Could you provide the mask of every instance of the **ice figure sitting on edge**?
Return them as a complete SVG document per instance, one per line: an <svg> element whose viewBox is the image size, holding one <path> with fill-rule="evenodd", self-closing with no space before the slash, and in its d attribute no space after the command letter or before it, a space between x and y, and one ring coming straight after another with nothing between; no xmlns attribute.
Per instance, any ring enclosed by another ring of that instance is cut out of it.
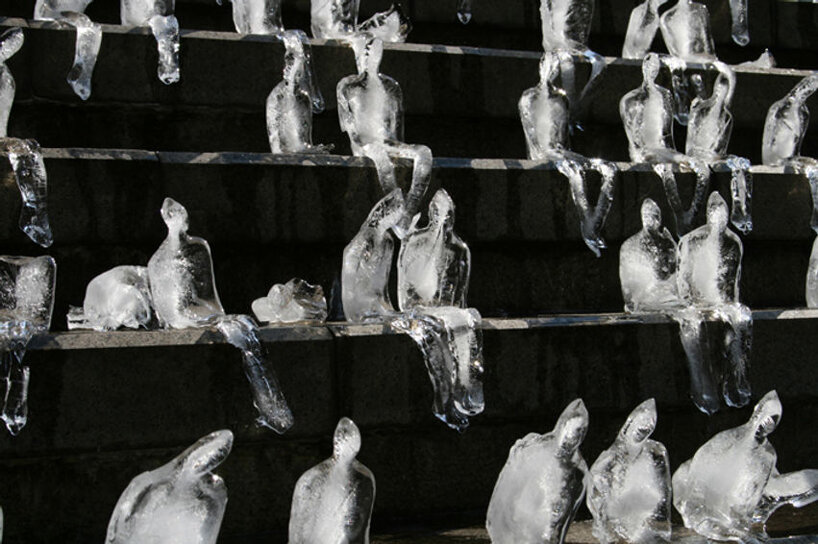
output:
<svg viewBox="0 0 818 544"><path fill-rule="evenodd" d="M34 20L56 21L61 24L70 25L76 29L76 36L75 55L72 67L67 75L67 81L77 96L86 101L90 97L92 76L101 44L102 36L101 28L83 13L92 0L36 0L34 11Z"/></svg>
<svg viewBox="0 0 818 544"><path fill-rule="evenodd" d="M473 0L458 0L457 7L457 17L459 21L463 24L467 24L471 21L472 17L472 4Z"/></svg>
<svg viewBox="0 0 818 544"><path fill-rule="evenodd" d="M818 160L800 155L801 147L809 125L809 111L805 102L818 88L818 74L813 74L804 78L783 98L772 105L769 109L766 117L763 134L762 155L763 163L767 165L785 165L794 168L797 172L806 176L810 185L813 203L813 210L810 224L812 229L818 232Z"/></svg>
<svg viewBox="0 0 818 544"><path fill-rule="evenodd" d="M0 415L11 435L17 435L27 422L27 400L30 369L22 363L28 343L35 335L47 332L51 322L56 274L56 263L50 256L26 257L0 256L0 352L2 356L2 378L5 382L5 394Z"/></svg>
<svg viewBox="0 0 818 544"><path fill-rule="evenodd" d="M706 163L678 152L675 148L672 129L674 104L671 92L656 83L661 66L661 58L654 53L649 53L642 63L643 83L641 87L625 94L620 101L620 113L629 143L629 152L631 160L635 162L646 162L654 165L653 169L661 179L676 222L676 232L680 235L689 231L699 208L705 200L709 184L710 170ZM684 168L693 170L696 175L696 185L689 209L683 209L676 180L670 164L677 164Z"/></svg>
<svg viewBox="0 0 818 544"><path fill-rule="evenodd" d="M805 292L807 307L812 308L818 308L818 237L817 235L813 244L809 262L806 280L806 287Z"/></svg>
<svg viewBox="0 0 818 544"><path fill-rule="evenodd" d="M718 75L715 81L712 95L708 98L697 97L691 102L686 143L686 154L711 164L726 164L731 170L731 188L732 204L731 221L735 227L743 233L748 234L752 229L751 207L752 185L752 175L750 171L750 161L746 158L726 154L733 127L733 118L730 111L735 85L735 73L728 65L718 61L713 64L718 71Z"/></svg>
<svg viewBox="0 0 818 544"><path fill-rule="evenodd" d="M179 59L179 24L174 14L175 8L175 0L121 0L121 24L128 26L149 26L157 42L158 60L157 73L158 77L164 84L168 85L178 82L180 78Z"/></svg>
<svg viewBox="0 0 818 544"><path fill-rule="evenodd" d="M99 331L115 330L121 327L136 329L141 327L149 328L153 319L152 302L147 268L139 266L118 266L97 276L90 281L86 289L82 308L71 307L67 317L68 329L91 329Z"/></svg>
<svg viewBox="0 0 818 544"><path fill-rule="evenodd" d="M590 159L569 150L570 105L566 91L557 85L557 79L566 64L573 66L573 58L569 57L560 62L559 53L547 50L540 60L540 80L537 86L524 91L519 102L519 111L528 147L528 157L533 160L554 161L558 170L568 179L574 204L579 215L582 235L586 244L598 258L606 244L600 235L612 203L618 169L614 164L600 159ZM588 200L586 188L586 178L590 169L598 172L602 179L599 196L593 209Z"/></svg>
<svg viewBox="0 0 818 544"><path fill-rule="evenodd" d="M334 433L332 457L306 471L297 481L293 495L289 526L289 544L368 544L370 521L375 498L375 480L371 471L356 459L361 447L361 434L352 420L345 417L339 421Z"/></svg>
<svg viewBox="0 0 818 544"><path fill-rule="evenodd" d="M358 73L341 79L337 86L338 111L341 129L349 135L353 155L369 157L374 163L383 192L389 193L398 187L392 157L409 159L413 160L412 183L405 197L404 215L395 227L395 234L402 238L408 229L412 217L420 211L421 201L429 185L433 162L431 150L427 146L403 143L403 100L400 85L393 78L379 73L383 50L383 41L368 35L356 37L353 42Z"/></svg>
<svg viewBox="0 0 818 544"><path fill-rule="evenodd" d="M170 462L154 470L142 473L133 479L118 500L107 528L106 544L216 544L227 501L227 489L223 479L212 472L229 456L233 442L233 435L228 429L212 433L202 438Z"/></svg>
<svg viewBox="0 0 818 544"><path fill-rule="evenodd" d="M358 24L358 13L361 0L311 0L311 29L314 38L323 39L354 39L358 33L367 33L385 42L404 42L412 28L411 23L403 11L402 5L398 2L394 3L389 10L377 13L362 23Z"/></svg>
<svg viewBox="0 0 818 544"><path fill-rule="evenodd" d="M656 426L657 416L655 399L649 399L638 406L632 411L611 447L601 453L591 467L587 498L587 505L593 516L593 535L603 544L623 541L632 544L653 544L659 542L669 542L671 537L671 480L668 454L664 445L649 438Z"/></svg>
<svg viewBox="0 0 818 544"><path fill-rule="evenodd" d="M241 34L251 34L274 35L284 33L284 28L282 18L282 0L231 0L233 21L237 32ZM221 5L222 0L216 2Z"/></svg>
<svg viewBox="0 0 818 544"><path fill-rule="evenodd" d="M643 2L635 6L631 12L622 51L622 58L641 59L650 51L650 47L659 28L659 16L658 11L661 5L669 0L644 0Z"/></svg>
<svg viewBox="0 0 818 544"><path fill-rule="evenodd" d="M679 0L677 4L666 11L660 18L660 27L664 42L671 55L679 58L686 62L710 62L716 60L715 49L710 27L710 19L708 9L704 4L691 0Z"/></svg>
<svg viewBox="0 0 818 544"><path fill-rule="evenodd" d="M486 527L493 544L562 544L570 524L585 495L588 477L588 467L579 450L585 436L589 421L587 409L581 399L576 399L565 408L552 431L545 434L530 433L515 443L497 481L488 507Z"/></svg>
<svg viewBox="0 0 818 544"><path fill-rule="evenodd" d="M673 503L682 516L686 527L709 539L722 541L727 540L748 543L762 542L766 540L764 525L771 514L785 503L799 508L818 500L818 470L811 469L782 474L776 469L777 453L766 437L776 429L782 414L782 408L777 393L771 390L758 402L748 422L740 426L718 433L698 449L693 458L683 462L673 476Z"/></svg>
<svg viewBox="0 0 818 544"><path fill-rule="evenodd" d="M252 306L253 313L260 322L283 323L289 323L303 321L325 321L328 315L327 304L322 287L318 285L312 285L301 279L293 278L285 284L274 284L267 296L253 301Z"/></svg>

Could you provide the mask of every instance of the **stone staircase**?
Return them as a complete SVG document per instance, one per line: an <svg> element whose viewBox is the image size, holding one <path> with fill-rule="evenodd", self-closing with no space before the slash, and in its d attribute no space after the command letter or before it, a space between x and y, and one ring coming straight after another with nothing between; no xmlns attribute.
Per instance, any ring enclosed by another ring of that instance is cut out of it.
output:
<svg viewBox="0 0 818 544"><path fill-rule="evenodd" d="M432 539L423 527L450 528L481 525L492 489L512 443L529 431L545 432L568 401L583 396L592 418L583 453L590 463L609 444L628 412L645 398L656 397L661 417L654 437L668 445L673 469L714 433L745 420L749 410L726 410L708 419L689 402L687 366L675 323L656 315L623 315L618 273L618 246L639 228L639 205L652 196L670 217L661 183L647 166L627 163L626 139L618 114L618 99L642 80L638 62L611 57L584 130L573 139L576 151L618 161L623 171L604 234L610 246L598 260L583 244L567 181L550 166L527 161L516 105L522 91L536 83L540 41L535 0L475 0L473 22L463 28L454 18L455 1L416 0L405 3L416 27L408 44L387 45L381 70L402 83L406 109L406 142L428 144L436 156L431 190L444 186L457 204L457 230L473 251L470 303L484 315L485 410L462 435L448 429L431 415L432 392L421 357L411 340L377 325L326 324L262 328L261 334L295 417L295 426L282 437L258 427L238 353L214 331L64 332L68 304L79 305L88 280L117 264L145 264L166 233L158 212L163 198L170 195L188 208L192 233L210 241L219 291L227 312L242 313L273 284L297 276L336 290L342 251L381 192L369 161L352 157L335 115L335 83L355 69L352 50L336 42L313 40L313 56L328 110L315 118L314 142L336 144L330 156L269 155L263 103L281 75L283 46L272 38L232 33L229 7L199 0L179 0L182 80L169 88L157 81L155 41L148 31L106 24L90 100L81 103L64 81L73 56L74 32L31 20L33 1L0 0L1 27L23 26L27 43L8 63L18 83L8 134L39 140L45 156L58 282L52 333L34 339L26 359L32 370L29 423L17 438L0 433L0 502L6 514L5 543L102 542L112 507L132 476L162 464L207 432L228 427L237 435L233 453L219 470L231 493L219 543L285 542L292 490L300 473L329 455L332 431L339 417L350 416L364 433L360 460L374 471L378 485L373 523L376 542L486 542L480 531L443 532ZM804 310L804 279L812 242L809 183L786 169L754 166L753 231L744 241L742 300L755 311L751 378L755 396L776 387L786 414L773 438L782 472L816 465L818 412L818 311ZM727 61L751 60L769 46L785 69L738 69L731 151L760 164L761 127L768 107L816 65L818 5L750 0L751 46L744 50L730 45L726 2L709 1L719 54ZM8 166L2 166L0 236L3 254L42 254L18 229L19 196ZM599 1L591 46L605 55L618 55L631 4L618 0ZM285 25L308 29L308 1L285 2ZM117 3L97 1L87 12L98 22L117 23ZM818 157L818 125L813 123L802 153ZM715 173L711 187L729 196L729 171ZM818 522L784 522L782 532L808 532ZM692 194L693 178L681 177L682 199ZM364 10L386 8L387 1L366 0ZM405 184L408 163L397 172Z"/></svg>

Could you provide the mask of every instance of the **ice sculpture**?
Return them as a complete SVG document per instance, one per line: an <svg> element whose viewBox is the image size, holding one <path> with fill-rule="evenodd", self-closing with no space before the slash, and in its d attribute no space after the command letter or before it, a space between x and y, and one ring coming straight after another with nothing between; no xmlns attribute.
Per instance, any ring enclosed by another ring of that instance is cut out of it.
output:
<svg viewBox="0 0 818 544"><path fill-rule="evenodd" d="M815 238L811 252L807 274L806 283L806 300L808 308L818 308L818 237Z"/></svg>
<svg viewBox="0 0 818 544"><path fill-rule="evenodd" d="M394 243L390 230L405 216L403 195L399 189L394 189L377 203L372 209L356 235L344 249L341 283L343 309L347 320L355 322L378 320L395 312L388 291L388 284L394 248Z"/></svg>
<svg viewBox="0 0 818 544"><path fill-rule="evenodd" d="M356 459L361 447L361 435L353 421L345 417L340 419L334 433L332 457L310 469L299 478L293 494L289 527L289 544L310 544L325 543L348 544L365 544L369 542L370 521L375 497L375 480L371 471Z"/></svg>
<svg viewBox="0 0 818 544"><path fill-rule="evenodd" d="M706 163L676 151L672 131L674 103L671 92L656 83L661 65L660 56L650 52L645 58L642 65L643 83L641 87L625 94L620 102L620 113L629 143L629 153L632 161L654 163L654 170L662 180L669 203L674 214L677 233L681 235L690 230L693 221L707 194L710 172ZM693 170L696 175L696 185L690 205L687 209L683 207L671 164L677 164L684 168Z"/></svg>
<svg viewBox="0 0 818 544"><path fill-rule="evenodd" d="M13 138L0 138L0 151L8 156L22 199L22 206L19 221L20 228L31 240L43 247L49 247L54 242L47 211L47 175L39 145L36 141Z"/></svg>
<svg viewBox="0 0 818 544"><path fill-rule="evenodd" d="M687 133L686 154L711 164L725 164L730 168L732 204L731 221L735 227L745 234L752 230L751 206L752 186L752 175L750 171L750 161L746 158L726 154L733 126L733 118L730 111L735 85L735 73L728 65L715 61L714 66L719 71L715 81L712 95L708 98L697 97L691 103Z"/></svg>
<svg viewBox="0 0 818 544"><path fill-rule="evenodd" d="M530 159L556 162L557 169L568 179L574 204L580 217L581 232L586 245L599 257L606 244L600 235L613 200L617 168L614 164L600 159L590 159L569 150L570 105L566 91L557 85L557 79L565 66L574 66L571 56L561 61L559 53L547 50L540 60L540 83L524 92L519 102L519 111L528 147L528 155ZM590 169L598 172L602 179L599 196L593 209L588 200L586 189L586 178Z"/></svg>
<svg viewBox="0 0 818 544"><path fill-rule="evenodd" d="M662 226L661 210L653 200L648 198L644 200L641 207L642 229L623 243L620 250L619 273L625 306L625 310L629 312L666 310L679 304L677 281L678 256L676 243L667 229Z"/></svg>
<svg viewBox="0 0 818 544"><path fill-rule="evenodd" d="M149 26L157 43L158 59L157 76L166 86L175 83L180 80L179 59L179 24L174 14L175 0L121 0L121 24L129 26Z"/></svg>
<svg viewBox="0 0 818 544"><path fill-rule="evenodd" d="M670 54L687 62L708 62L716 60L714 42L711 34L709 13L707 8L704 4L691 0L680 0L677 4L666 11L660 18L660 27L664 42Z"/></svg>
<svg viewBox="0 0 818 544"><path fill-rule="evenodd" d="M656 426L657 416L655 400L649 399L638 406L632 411L611 447L601 453L591 467L587 498L587 505L593 516L593 534L601 543L624 542L635 544L650 544L670 540L671 532L670 514L671 510L671 480L668 454L664 445L649 438Z"/></svg>
<svg viewBox="0 0 818 544"><path fill-rule="evenodd" d="M133 479L118 500L107 528L106 544L216 544L227 501L227 488L222 478L213 472L229 455L233 442L233 434L228 430L220 430L205 436L168 463L154 470L142 473Z"/></svg>
<svg viewBox="0 0 818 544"><path fill-rule="evenodd" d="M773 511L786 504L799 508L818 500L818 470L804 470L782 474L776 469L777 455L767 436L776 429L782 414L782 409L777 393L771 390L758 402L748 423L719 433L699 448L693 457L682 464L673 476L673 503L682 516L685 526L710 539L722 541L757 542L766 540L763 526Z"/></svg>
<svg viewBox="0 0 818 544"><path fill-rule="evenodd" d="M262 322L283 323L289 323L301 321L325 321L328 315L327 304L322 287L318 285L312 285L301 279L293 278L285 284L274 284L267 296L253 301L252 310L258 320Z"/></svg>
<svg viewBox="0 0 818 544"><path fill-rule="evenodd" d="M349 135L353 155L369 157L374 163L384 193L388 193L398 187L392 157L409 159L413 160L412 183L405 197L404 214L395 229L395 234L402 238L409 226L411 219L420 209L420 203L430 182L433 158L430 150L427 146L403 143L403 103L400 85L391 77L378 73L383 51L383 41L369 36L362 36L353 40L358 74L342 78L337 85L338 110L341 129Z"/></svg>
<svg viewBox="0 0 818 544"><path fill-rule="evenodd" d="M458 0L457 7L457 16L459 21L463 24L468 24L472 17L472 0Z"/></svg>
<svg viewBox="0 0 818 544"><path fill-rule="evenodd" d="M71 307L67 318L69 330L78 329L91 329L99 331L115 330L121 327L136 329L141 327L149 329L153 318L151 294L147 268L139 266L118 266L95 277L88 283L82 308Z"/></svg>
<svg viewBox="0 0 818 544"><path fill-rule="evenodd" d="M543 435L532 433L517 441L510 451L508 459L499 476L488 507L486 527L493 544L562 544L570 524L585 495L588 477L588 467L579 450L588 428L588 413L581 399L575 399L561 414L553 430Z"/></svg>
<svg viewBox="0 0 818 544"><path fill-rule="evenodd" d="M811 189L813 204L811 223L812 229L818 232L818 159L800 156L801 146L809 124L809 112L805 102L818 88L818 74L813 74L803 79L783 98L772 105L767 114L763 134L762 158L765 165L788 165L807 177Z"/></svg>
<svg viewBox="0 0 818 544"><path fill-rule="evenodd" d="M1 418L12 435L17 435L27 422L27 398L30 370L22 363L28 343L36 335L48 331L51 321L56 274L56 263L50 256L26 257L0 256L0 351L2 355L2 372L5 389Z"/></svg>
<svg viewBox="0 0 818 544"><path fill-rule="evenodd" d="M650 47L659 28L659 18L658 9L668 0L644 0L643 2L635 6L631 12L622 52L622 58L641 59L650 51Z"/></svg>
<svg viewBox="0 0 818 544"><path fill-rule="evenodd" d="M739 45L744 46L748 44L750 40L749 34L747 14L747 0L730 0L729 4L732 22L731 33L733 41Z"/></svg>
<svg viewBox="0 0 818 544"><path fill-rule="evenodd" d="M237 32L241 34L254 34L271 35L283 33L284 29L282 18L282 0L231 0L233 21ZM216 1L221 5L221 0Z"/></svg>
<svg viewBox="0 0 818 544"><path fill-rule="evenodd" d="M358 33L366 33L385 42L404 42L412 28L411 23L405 14L400 3L393 4L389 10L377 13L362 23L358 24L358 15L360 0L311 0L311 26L313 37L321 39L351 39Z"/></svg>
<svg viewBox="0 0 818 544"><path fill-rule="evenodd" d="M7 138L7 133L8 121L16 90L16 86L14 78L11 71L5 63L9 59L21 49L24 41L24 35L22 29L18 27L14 27L5 31L0 37L0 138Z"/></svg>

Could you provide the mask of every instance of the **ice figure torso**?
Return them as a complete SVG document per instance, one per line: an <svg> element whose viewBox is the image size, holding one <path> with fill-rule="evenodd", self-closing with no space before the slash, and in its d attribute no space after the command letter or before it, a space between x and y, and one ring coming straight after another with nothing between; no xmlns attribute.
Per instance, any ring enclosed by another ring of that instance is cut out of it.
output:
<svg viewBox="0 0 818 544"><path fill-rule="evenodd" d="M578 449L584 438L588 423L588 413L581 399L576 399L564 410L552 432L541 435L532 433L517 441L510 451L508 459L499 476L489 504L487 516L487 529L493 544L561 544L571 521L585 494L588 468Z"/></svg>
<svg viewBox="0 0 818 544"><path fill-rule="evenodd" d="M337 425L334 436L333 456L304 473L296 484L293 496L289 528L289 544L368 544L370 520L375 497L375 480L371 471L355 459L361 445L360 431L350 419L342 418Z"/></svg>
<svg viewBox="0 0 818 544"><path fill-rule="evenodd" d="M673 115L673 97L671 92L656 83L660 65L659 57L654 54L649 54L643 63L643 83L641 87L625 94L620 102L620 113L628 140L630 157L635 162L645 162L653 156L675 148L672 131Z"/></svg>
<svg viewBox="0 0 818 544"><path fill-rule="evenodd" d="M519 108L527 143L529 159L538 160L554 160L563 157L568 148L570 113L569 99L565 91L557 86L556 80L559 76L559 61L555 54L546 52L540 62L540 82L537 87L526 90L520 99Z"/></svg>
<svg viewBox="0 0 818 544"><path fill-rule="evenodd" d="M660 25L663 38L670 54L690 62L710 61L716 58L714 44L710 29L710 22L708 8L703 4L689 0L680 0L677 4L664 13L660 18Z"/></svg>
<svg viewBox="0 0 818 544"><path fill-rule="evenodd" d="M646 0L633 8L630 16L623 47L622 58L642 59L649 51L656 33L659 29L659 7L668 0Z"/></svg>
<svg viewBox="0 0 818 544"><path fill-rule="evenodd" d="M232 0L232 11L234 24L237 32L244 34L260 34L269 35L278 33L283 31L281 0Z"/></svg>
<svg viewBox="0 0 818 544"><path fill-rule="evenodd" d="M586 50L593 13L594 4L593 0L541 0L540 7L540 14L542 23L543 45L544 51L553 51L559 49L566 49L578 52Z"/></svg>
<svg viewBox="0 0 818 544"><path fill-rule="evenodd" d="M806 101L818 88L818 75L811 75L806 77L796 85L790 93L782 99L776 102L769 108L765 122L763 135L762 156L764 164L777 165L783 164L787 161L799 157L802 143L809 124L809 111L806 105Z"/></svg>
<svg viewBox="0 0 818 544"><path fill-rule="evenodd" d="M200 440L166 465L152 471L146 472L134 478L119 499L109 523L105 544L216 544L227 501L227 490L222 478L212 472L228 455L232 446L233 436L229 430L213 432Z"/></svg>
<svg viewBox="0 0 818 544"><path fill-rule="evenodd" d="M348 116L341 116L341 129L349 135L353 154L363 156L363 146L374 143L381 143L388 140L402 141L403 137L402 122L403 113L402 94L399 84L391 77L378 73L377 66L363 71L356 76L349 76L341 80L338 85L338 95L343 97L348 106L345 112L339 111L339 115L348 112Z"/></svg>
<svg viewBox="0 0 818 544"><path fill-rule="evenodd" d="M732 101L733 91L735 84L735 75L732 69L723 63L716 62L719 71L712 95L708 98L696 97L691 103L689 115L686 145L686 154L711 161L718 160L727 155L727 149L733 126L733 118L729 108Z"/></svg>
<svg viewBox="0 0 818 544"><path fill-rule="evenodd" d="M97 330L115 330L120 327L134 328L147 327L152 317L152 305L148 273L148 268L139 266L118 266L99 275L90 281L87 287L81 312L72 311L68 317L69 329L78 328L91 328Z"/></svg>

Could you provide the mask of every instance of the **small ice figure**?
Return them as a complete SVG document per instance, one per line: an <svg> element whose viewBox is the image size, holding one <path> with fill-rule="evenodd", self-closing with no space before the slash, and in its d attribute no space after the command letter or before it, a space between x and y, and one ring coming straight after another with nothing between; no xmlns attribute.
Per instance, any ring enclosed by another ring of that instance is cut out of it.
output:
<svg viewBox="0 0 818 544"><path fill-rule="evenodd" d="M689 231L698 210L705 200L709 185L710 170L706 163L676 151L672 131L674 104L671 92L656 83L662 62L659 56L650 52L645 58L642 65L643 79L642 86L625 94L620 101L620 113L629 143L629 153L632 161L654 163L654 170L662 180L669 203L674 213L677 233L681 235ZM678 164L684 169L694 170L696 176L696 185L690 205L687 209L683 207L671 164Z"/></svg>
<svg viewBox="0 0 818 544"><path fill-rule="evenodd" d="M470 273L471 259L470 250L463 240L454 232L455 206L449 194L443 189L439 189L431 200L428 213L429 221L427 226L412 230L402 241L398 261L398 300L400 309L406 311L416 306L451 306L465 308Z"/></svg>
<svg viewBox="0 0 818 544"><path fill-rule="evenodd" d="M482 412L485 406L482 381L483 367L481 317L477 310L470 308L465 309L451 306L434 307L416 306L411 311L402 313L389 324L394 330L409 335L421 349L435 393L433 411L438 418L452 428L461 431L465 430L469 423L468 418Z"/></svg>
<svg viewBox="0 0 818 544"><path fill-rule="evenodd" d="M405 235L412 217L420 211L421 201L430 183L433 160L431 151L427 146L403 143L403 100L401 88L396 80L379 72L383 51L383 41L369 36L361 36L352 41L355 51L358 74L345 77L337 84L338 112L341 129L349 135L353 155L369 157L373 161L384 193L389 193L398 187L392 157L413 160L412 183L405 197L404 214L394 232L401 238Z"/></svg>
<svg viewBox="0 0 818 544"><path fill-rule="evenodd" d="M588 412L581 399L576 399L565 408L551 432L544 434L531 433L516 442L510 451L508 459L499 476L488 507L486 527L493 544L562 544L570 524L585 495L588 477L588 467L579 450L588 428Z"/></svg>
<svg viewBox="0 0 818 544"><path fill-rule="evenodd" d="M812 229L818 232L818 160L800 155L801 148L809 123L809 111L805 102L818 88L818 74L813 74L803 79L783 98L772 105L767 114L763 134L762 157L764 165L788 165L807 177L811 189L813 204L811 223Z"/></svg>
<svg viewBox="0 0 818 544"><path fill-rule="evenodd" d="M161 82L168 85L178 82L180 78L179 61L179 24L174 14L175 0L121 0L121 24L128 26L150 27L157 43L158 58L157 75Z"/></svg>
<svg viewBox="0 0 818 544"><path fill-rule="evenodd" d="M780 474L776 468L777 453L766 437L776 429L782 414L782 409L777 393L771 390L759 401L747 423L717 434L698 449L693 458L683 462L673 476L673 503L682 516L686 527L709 539L722 541L751 542L765 541L767 537L763 527L772 512L786 504L799 508L818 500L818 471L812 469Z"/></svg>
<svg viewBox="0 0 818 544"><path fill-rule="evenodd" d="M306 471L297 481L293 495L289 527L289 544L368 544L370 522L375 496L375 480L371 471L356 459L361 447L361 434L352 420L345 417L340 419L334 433L332 457Z"/></svg>
<svg viewBox="0 0 818 544"><path fill-rule="evenodd" d="M0 152L8 156L23 202L19 219L19 225L22 231L33 241L43 247L49 247L54 242L47 211L47 174L39 145L36 141L13 138L0 138Z"/></svg>
<svg viewBox="0 0 818 544"><path fill-rule="evenodd" d="M231 0L233 21L237 32L241 34L252 34L273 35L282 33L284 29L282 18L282 0ZM221 5L221 0L216 1Z"/></svg>
<svg viewBox="0 0 818 544"><path fill-rule="evenodd" d="M228 456L232 448L233 434L228 430L219 430L202 438L170 462L154 470L142 473L133 479L118 500L107 528L106 544L216 544L227 501L227 489L223 479L213 472Z"/></svg>
<svg viewBox="0 0 818 544"><path fill-rule="evenodd" d="M642 229L623 243L620 250L619 273L625 307L625 311L630 312L665 310L679 304L677 281L678 256L676 243L669 232L662 224L661 211L655 202L649 198L644 200L641 207Z"/></svg>
<svg viewBox="0 0 818 544"><path fill-rule="evenodd" d="M188 235L188 214L183 206L171 198L166 198L161 209L162 217L168 228L168 235L150 259L148 265L149 281L155 310L160 323L164 328L185 328L205 325L215 317L225 313L216 290L210 247L205 239Z"/></svg>
<svg viewBox="0 0 818 544"><path fill-rule="evenodd" d="M590 159L569 150L570 105L566 91L557 85L557 79L566 65L573 66L573 59L569 56L561 61L560 54L547 50L540 60L540 80L537 86L524 91L519 103L519 111L528 147L528 157L534 160L555 161L558 170L568 179L573 200L580 218L580 227L585 244L599 257L603 248L608 247L600 235L613 200L617 170L615 164L599 159ZM586 184L587 173L592 170L598 172L602 179L599 196L595 206L591 207L587 197Z"/></svg>
<svg viewBox="0 0 818 544"><path fill-rule="evenodd" d="M324 322L328 316L327 304L322 287L318 285L312 285L301 279L293 278L285 284L274 284L267 296L253 301L252 306L253 313L260 322L283 323L289 323L303 321L311 321Z"/></svg>
<svg viewBox="0 0 818 544"><path fill-rule="evenodd" d="M810 257L806 281L806 300L808 308L818 308L818 237L815 238Z"/></svg>
<svg viewBox="0 0 818 544"><path fill-rule="evenodd" d="M745 46L750 42L747 14L747 0L730 0L729 4L732 22L731 35L734 42L741 46Z"/></svg>
<svg viewBox="0 0 818 544"><path fill-rule="evenodd" d="M5 394L0 415L10 433L14 436L20 432L27 422L27 400L30 371L23 361L27 345L33 336L48 331L51 321L56 274L56 263L50 256L26 257L0 256L0 351L2 358L0 369L5 386Z"/></svg>
<svg viewBox="0 0 818 544"><path fill-rule="evenodd" d="M136 329L140 327L148 328L153 318L151 295L147 268L139 266L118 266L95 277L88 283L82 308L71 308L67 318L69 330L81 328L99 331L115 330L121 327Z"/></svg>
<svg viewBox="0 0 818 544"><path fill-rule="evenodd" d="M5 63L9 59L21 49L24 41L24 35L22 29L18 27L14 27L5 31L0 37L0 138L6 138L8 134L7 130L10 113L15 95L16 87L15 81L11 71Z"/></svg>
<svg viewBox="0 0 818 544"><path fill-rule="evenodd" d="M358 24L358 16L360 0L311 0L311 26L313 37L320 39L349 39L354 37L356 33L367 33L386 42L404 42L412 28L411 22L405 14L400 3L393 4L389 10L377 13L362 23Z"/></svg>
<svg viewBox="0 0 818 544"><path fill-rule="evenodd" d="M775 59L769 49L765 49L764 51L756 60L743 62L737 65L739 67L744 67L762 69L774 68L777 64Z"/></svg>
<svg viewBox="0 0 818 544"><path fill-rule="evenodd" d="M457 17L459 21L463 24L467 24L471 21L472 17L472 0L458 0L457 7Z"/></svg>
<svg viewBox="0 0 818 544"><path fill-rule="evenodd" d="M680 0L677 4L666 11L660 18L660 27L664 42L671 55L687 62L710 62L716 60L715 49L710 27L710 19L708 9L704 4L691 0Z"/></svg>
<svg viewBox="0 0 818 544"><path fill-rule="evenodd" d="M622 58L641 59L650 51L650 47L659 28L659 7L668 0L644 0L643 2L635 6L631 12L622 52Z"/></svg>
<svg viewBox="0 0 818 544"><path fill-rule="evenodd" d="M342 303L346 319L355 322L378 320L395 312L388 291L388 285L394 249L394 243L390 230L405 216L403 195L399 189L394 189L377 203L372 209L356 235L345 248L343 253L342 284Z"/></svg>
<svg viewBox="0 0 818 544"><path fill-rule="evenodd" d="M657 416L655 400L649 399L638 406L632 411L611 447L601 453L591 467L587 498L587 505L593 516L593 535L602 543L625 542L633 544L651 544L671 541L671 480L668 454L664 445L649 438L656 426Z"/></svg>
<svg viewBox="0 0 818 544"><path fill-rule="evenodd" d="M746 158L726 154L733 126L733 118L730 111L735 85L735 73L728 65L718 61L712 64L719 71L715 81L712 95L708 98L697 97L691 103L687 133L686 154L711 164L725 164L731 169L731 186L732 204L731 221L736 228L745 234L752 230L751 206L752 186L752 175L750 171L750 161Z"/></svg>

